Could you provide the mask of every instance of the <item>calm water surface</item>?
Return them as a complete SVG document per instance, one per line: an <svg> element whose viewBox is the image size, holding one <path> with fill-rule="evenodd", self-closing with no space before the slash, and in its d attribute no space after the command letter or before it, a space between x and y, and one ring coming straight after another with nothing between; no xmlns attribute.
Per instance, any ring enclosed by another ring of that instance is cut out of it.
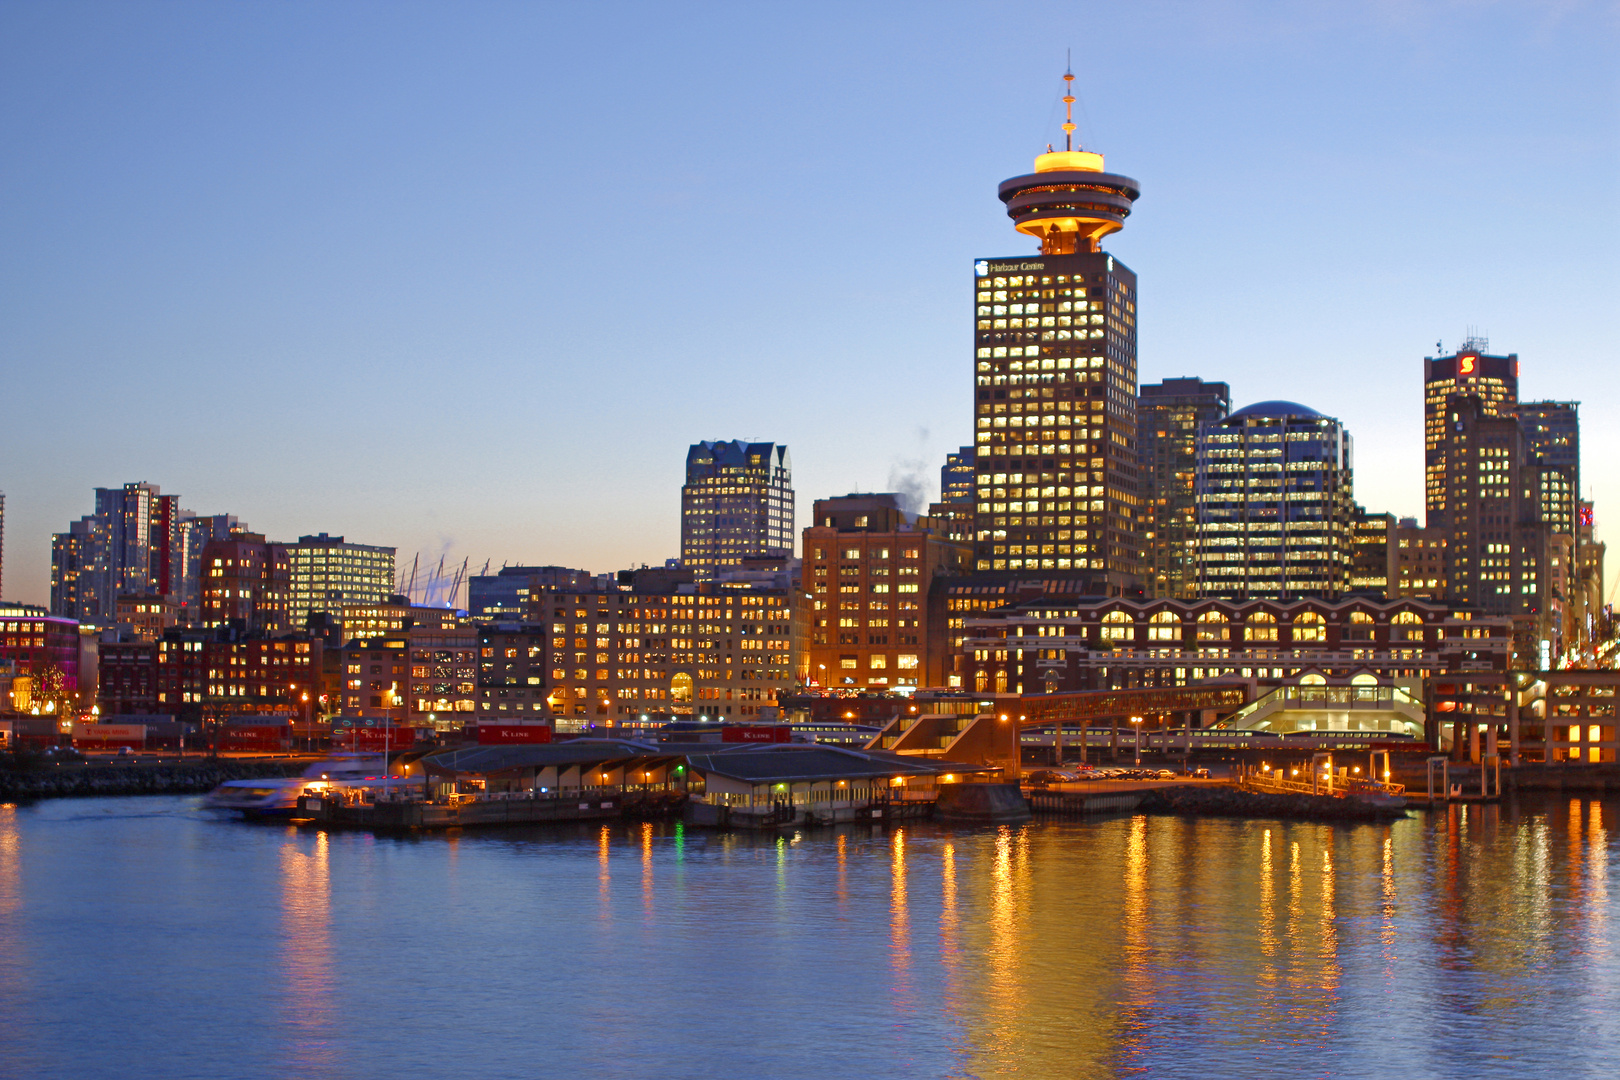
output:
<svg viewBox="0 0 1620 1080"><path fill-rule="evenodd" d="M397 838L210 820L188 798L57 801L0 809L0 1074L9 1077L774 1077L1609 1077L1620 1074L1620 970L1615 937L1620 802L1562 798L1426 814L1384 827L1141 817L996 829L810 832L777 840L636 824Z"/></svg>

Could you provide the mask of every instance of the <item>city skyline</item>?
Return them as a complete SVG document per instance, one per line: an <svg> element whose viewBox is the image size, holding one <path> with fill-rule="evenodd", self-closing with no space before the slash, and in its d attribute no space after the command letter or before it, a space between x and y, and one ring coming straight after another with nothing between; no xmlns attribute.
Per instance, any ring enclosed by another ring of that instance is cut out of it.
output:
<svg viewBox="0 0 1620 1080"><path fill-rule="evenodd" d="M490 27L450 26L428 13L364 42L359 14L207 13L165 42L165 18L125 21L112 7L90 32L44 10L9 11L5 124L18 199L0 217L14 256L2 307L16 403L4 436L6 600L47 602L50 535L84 513L87 489L146 479L206 514L236 514L275 540L322 530L455 561L581 565L594 571L662 561L679 551L679 449L700 438L759 437L794 447L801 530L815 498L922 482L930 493L946 452L969 441L967 271L978 254L1019 250L993 188L1061 135L1060 41L1074 37L1081 141L1144 186L1129 227L1107 247L1141 275L1139 382L1189 376L1230 383L1233 408L1282 397L1339 418L1357 441L1356 499L1370 510L1423 517L1421 358L1454 352L1470 323L1489 332L1492 352L1520 355L1524 400L1581 400L1587 419L1580 497L1596 499L1599 527L1615 496L1615 438L1601 421L1620 401L1603 378L1602 296L1613 287L1612 127L1593 64L1613 29L1580 6L1561 19L1421 8L1405 21L1366 13L1265 18L1269 33L1244 41L1261 6L1235 5L1221 22L1194 18L1153 43L1144 24L1076 21L1031 7L1056 41L963 30L989 18L950 11L923 25L917 49L899 49L906 25L875 16L865 48L778 17L710 40L711 18L678 28L649 12L562 111L556 97L583 59L534 75ZM1493 211L1514 189L1498 170L1455 167L1493 131L1561 181L1528 236L1504 245ZM566 223L582 177L607 198L623 198L642 153L663 167L646 222ZM772 81L776 69L839 70L844 79L795 75L790 102L748 105L663 52L743 58L728 88ZM1350 206L1368 157L1402 193L1372 236ZM545 44L595 28L591 16L504 16L516 40ZM1298 85L1301 66L1320 65L1328 83L1370 43L1378 46L1352 91ZM286 63L314 74L283 112L266 104ZM632 245L641 269L605 308L595 297ZM337 145L355 135L385 162L417 166L403 182ZM529 470L480 468L491 430ZM913 216L874 212L876 187L903 188ZM1259 208L1233 201L1251 170L1268 177ZM1477 66L1516 73L1466 91L1458 80ZM468 110L465 95L490 91L526 104ZM779 218L778 199L810 209L817 229ZM768 181L757 189L721 174L748 163ZM333 33L325 47L289 43L316 24ZM386 211L410 210L403 237L383 229ZM622 320L611 337L587 331L610 310ZM453 57L424 45L440 31L463 50ZM793 233L759 257L761 229ZM268 20L285 33L250 43L249 31ZM604 423L636 431L631 439L600 439ZM1533 281L1521 270L1526 249L1541 263ZM627 133L616 117L647 115Z"/></svg>

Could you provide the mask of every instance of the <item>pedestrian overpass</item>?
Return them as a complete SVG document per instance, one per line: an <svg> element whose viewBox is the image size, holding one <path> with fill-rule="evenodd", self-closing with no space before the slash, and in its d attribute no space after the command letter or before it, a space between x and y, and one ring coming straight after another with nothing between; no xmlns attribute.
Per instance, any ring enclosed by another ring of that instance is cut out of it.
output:
<svg viewBox="0 0 1620 1080"><path fill-rule="evenodd" d="M1175 687L1136 688L1005 696L945 704L945 710L916 716L898 715L864 747L869 750L885 750L904 755L935 757L1001 768L1007 777L1017 777L1021 758L1020 731L1035 727L1054 727L1060 753L1064 727L1084 729L1106 725L1116 729L1132 720L1158 719L1163 726L1182 726L1172 722L1179 716L1196 727L1208 727L1208 721L1241 708L1254 694L1253 680L1228 680Z"/></svg>

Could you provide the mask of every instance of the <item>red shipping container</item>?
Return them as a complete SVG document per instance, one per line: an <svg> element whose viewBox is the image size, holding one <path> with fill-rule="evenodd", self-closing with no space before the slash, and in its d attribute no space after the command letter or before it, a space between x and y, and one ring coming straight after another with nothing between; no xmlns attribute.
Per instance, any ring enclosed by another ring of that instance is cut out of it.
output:
<svg viewBox="0 0 1620 1080"><path fill-rule="evenodd" d="M222 728L219 733L218 748L225 751L278 753L287 751L289 744L289 728L285 725L230 725Z"/></svg>
<svg viewBox="0 0 1620 1080"><path fill-rule="evenodd" d="M408 749L416 742L416 729L409 727L376 728L339 729L334 735L334 741L350 743L353 750L361 752L376 752Z"/></svg>
<svg viewBox="0 0 1620 1080"><path fill-rule="evenodd" d="M552 742L553 729L547 724L497 724L479 723L477 727L478 731L478 744L483 745L520 744L544 744Z"/></svg>
<svg viewBox="0 0 1620 1080"><path fill-rule="evenodd" d="M145 725L117 724L94 724L74 723L71 742L79 749L109 750L125 747L138 751L144 749L146 729Z"/></svg>
<svg viewBox="0 0 1620 1080"><path fill-rule="evenodd" d="M791 741L791 729L786 726L772 725L747 726L741 725L729 725L722 728L722 742L786 743Z"/></svg>

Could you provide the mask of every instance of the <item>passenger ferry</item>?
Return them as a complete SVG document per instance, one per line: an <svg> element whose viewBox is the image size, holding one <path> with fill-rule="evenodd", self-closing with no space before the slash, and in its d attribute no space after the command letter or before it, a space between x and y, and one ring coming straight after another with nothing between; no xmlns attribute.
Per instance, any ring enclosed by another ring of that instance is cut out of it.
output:
<svg viewBox="0 0 1620 1080"><path fill-rule="evenodd" d="M361 789L381 791L420 790L423 778L386 775L387 761L380 756L359 754L337 754L308 766L299 777L233 780L223 782L203 799L204 810L236 814L245 818L272 818L293 816L299 795L337 789Z"/></svg>

